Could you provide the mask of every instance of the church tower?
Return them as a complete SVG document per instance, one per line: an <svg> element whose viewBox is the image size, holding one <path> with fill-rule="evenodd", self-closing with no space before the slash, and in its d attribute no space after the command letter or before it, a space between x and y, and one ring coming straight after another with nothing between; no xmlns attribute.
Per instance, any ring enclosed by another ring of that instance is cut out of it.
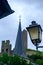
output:
<svg viewBox="0 0 43 65"><path fill-rule="evenodd" d="M26 50L27 50L27 31L24 29L22 32L24 41L24 45Z"/></svg>

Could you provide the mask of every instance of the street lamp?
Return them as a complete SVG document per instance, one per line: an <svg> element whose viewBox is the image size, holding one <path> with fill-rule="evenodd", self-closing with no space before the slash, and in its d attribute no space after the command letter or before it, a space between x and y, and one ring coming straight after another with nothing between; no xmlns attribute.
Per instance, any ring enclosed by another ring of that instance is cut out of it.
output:
<svg viewBox="0 0 43 65"><path fill-rule="evenodd" d="M36 23L36 21L32 21L32 24L28 26L30 27L25 28L28 30L30 37L30 38L32 42L36 47L37 51L38 50L38 46L40 42L41 44L42 36L42 30L41 26Z"/></svg>
<svg viewBox="0 0 43 65"><path fill-rule="evenodd" d="M0 19L9 15L13 13L14 12L10 7L7 1L8 0L0 0Z"/></svg>

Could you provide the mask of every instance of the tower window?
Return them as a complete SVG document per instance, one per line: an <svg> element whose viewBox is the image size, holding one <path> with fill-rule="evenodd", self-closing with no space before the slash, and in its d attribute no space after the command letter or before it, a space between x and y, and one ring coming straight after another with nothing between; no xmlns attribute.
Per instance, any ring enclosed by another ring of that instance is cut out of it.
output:
<svg viewBox="0 0 43 65"><path fill-rule="evenodd" d="M8 52L8 49L6 49L6 52Z"/></svg>

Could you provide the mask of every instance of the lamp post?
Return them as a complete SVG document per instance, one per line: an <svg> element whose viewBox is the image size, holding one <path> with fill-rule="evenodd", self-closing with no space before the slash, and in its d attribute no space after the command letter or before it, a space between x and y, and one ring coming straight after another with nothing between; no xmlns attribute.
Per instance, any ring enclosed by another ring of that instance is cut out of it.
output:
<svg viewBox="0 0 43 65"><path fill-rule="evenodd" d="M30 37L30 38L32 42L36 47L36 50L39 50L37 49L42 47L40 46L39 48L38 44L39 45L40 42L41 44L42 36L42 29L40 25L35 22L37 21L32 21L32 23L33 24L29 25L30 26L26 28L29 33Z"/></svg>

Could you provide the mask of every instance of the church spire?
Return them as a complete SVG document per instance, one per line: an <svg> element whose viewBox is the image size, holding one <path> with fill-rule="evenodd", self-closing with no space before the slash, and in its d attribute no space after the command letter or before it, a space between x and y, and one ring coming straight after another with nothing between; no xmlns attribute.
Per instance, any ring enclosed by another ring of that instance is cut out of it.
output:
<svg viewBox="0 0 43 65"><path fill-rule="evenodd" d="M19 17L19 22L21 22L21 14Z"/></svg>
<svg viewBox="0 0 43 65"><path fill-rule="evenodd" d="M14 54L18 55L25 58L26 56L25 50L23 37L21 27L21 15L19 18L19 26L17 35L15 47L14 52Z"/></svg>

